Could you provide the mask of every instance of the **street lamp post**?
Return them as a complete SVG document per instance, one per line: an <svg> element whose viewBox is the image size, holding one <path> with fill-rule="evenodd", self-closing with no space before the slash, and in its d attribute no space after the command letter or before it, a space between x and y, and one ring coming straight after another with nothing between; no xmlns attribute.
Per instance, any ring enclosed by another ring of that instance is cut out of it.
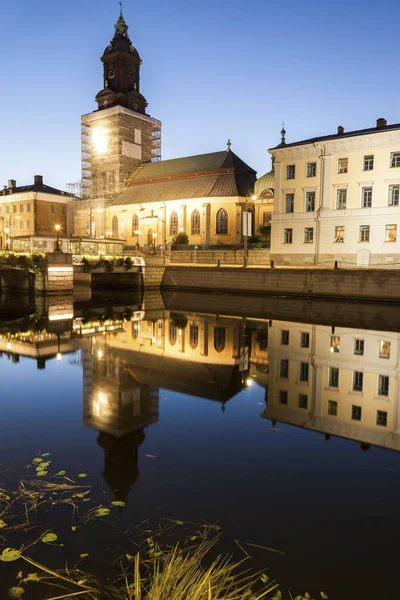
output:
<svg viewBox="0 0 400 600"><path fill-rule="evenodd" d="M156 252L156 240L157 234L155 233L153 233L153 253L155 256Z"/></svg>
<svg viewBox="0 0 400 600"><path fill-rule="evenodd" d="M136 245L138 251L139 249L139 240L140 230L135 230L135 232L134 232L137 237L137 241Z"/></svg>
<svg viewBox="0 0 400 600"><path fill-rule="evenodd" d="M56 224L55 227L57 237L56 240L56 252L60 252L59 237L60 228L61 228L60 224Z"/></svg>
<svg viewBox="0 0 400 600"><path fill-rule="evenodd" d="M243 266L247 268L248 262L248 243L249 229L251 236L252 213L248 211L248 203L249 197L254 201L258 198L253 192L249 192L246 196L246 203L245 212L243 215L243 226L244 248L244 253Z"/></svg>
<svg viewBox="0 0 400 600"><path fill-rule="evenodd" d="M10 239L9 234L10 230L9 227L5 227L4 230L4 231L6 235L6 242L5 240L6 246L6 250L9 250L10 248Z"/></svg>

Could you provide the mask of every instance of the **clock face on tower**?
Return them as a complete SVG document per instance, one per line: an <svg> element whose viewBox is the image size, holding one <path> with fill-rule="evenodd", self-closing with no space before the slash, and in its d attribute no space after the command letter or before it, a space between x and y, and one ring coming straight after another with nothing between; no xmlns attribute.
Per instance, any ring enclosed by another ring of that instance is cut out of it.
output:
<svg viewBox="0 0 400 600"><path fill-rule="evenodd" d="M107 71L108 77L109 79L113 79L115 76L115 66L114 64L110 64Z"/></svg>

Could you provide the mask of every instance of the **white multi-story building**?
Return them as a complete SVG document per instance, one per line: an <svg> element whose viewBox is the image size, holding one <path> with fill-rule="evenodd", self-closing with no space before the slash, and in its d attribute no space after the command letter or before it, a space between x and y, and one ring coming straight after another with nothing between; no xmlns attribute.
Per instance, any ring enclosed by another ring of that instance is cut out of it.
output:
<svg viewBox="0 0 400 600"><path fill-rule="evenodd" d="M339 266L370 266L391 267L400 263L400 218L399 206L400 188L400 124L388 125L385 119L377 119L376 127L347 133L339 126L337 133L294 143L286 143L283 129L281 145L269 150L275 160L275 192L272 222L271 257L277 264L290 265L321 265L332 266L337 259Z"/></svg>

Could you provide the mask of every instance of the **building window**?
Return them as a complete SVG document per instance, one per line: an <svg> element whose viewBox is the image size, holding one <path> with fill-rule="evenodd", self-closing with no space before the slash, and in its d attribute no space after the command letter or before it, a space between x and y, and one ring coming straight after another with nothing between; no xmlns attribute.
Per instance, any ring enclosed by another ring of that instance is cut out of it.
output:
<svg viewBox="0 0 400 600"><path fill-rule="evenodd" d="M191 215L191 234L194 235L200 235L200 214L198 210L194 210Z"/></svg>
<svg viewBox="0 0 400 600"><path fill-rule="evenodd" d="M298 399L298 407L302 409L307 409L308 407L308 396L304 394L299 394Z"/></svg>
<svg viewBox="0 0 400 600"><path fill-rule="evenodd" d="M335 229L335 242L338 243L342 243L344 242L344 238L345 228L344 226L336 226Z"/></svg>
<svg viewBox="0 0 400 600"><path fill-rule="evenodd" d="M385 237L385 241L388 242L396 242L397 238L397 225L392 224L390 225L386 225Z"/></svg>
<svg viewBox="0 0 400 600"><path fill-rule="evenodd" d="M288 359L280 359L280 367L279 372L280 378L282 378L287 379L289 375L289 363Z"/></svg>
<svg viewBox="0 0 400 600"><path fill-rule="evenodd" d="M329 368L329 387L338 388L339 386L339 369L334 367L330 367L332 368Z"/></svg>
<svg viewBox="0 0 400 600"><path fill-rule="evenodd" d="M363 372L359 372L355 371L353 375L353 391L362 392L363 388Z"/></svg>
<svg viewBox="0 0 400 600"><path fill-rule="evenodd" d="M315 211L315 192L306 192L306 212L311 212Z"/></svg>
<svg viewBox="0 0 400 600"><path fill-rule="evenodd" d="M386 398L389 394L389 377L387 376L379 375L378 380L378 395L381 396L386 396Z"/></svg>
<svg viewBox="0 0 400 600"><path fill-rule="evenodd" d="M293 229L291 228L285 228L284 231L284 243L287 244L292 244L293 238Z"/></svg>
<svg viewBox="0 0 400 600"><path fill-rule="evenodd" d="M20 204L20 213L23 213L24 212L24 208L23 204Z"/></svg>
<svg viewBox="0 0 400 600"><path fill-rule="evenodd" d="M360 231L359 241L362 242L369 242L370 240L370 226L368 225L363 225L365 226L360 226L359 233Z"/></svg>
<svg viewBox="0 0 400 600"><path fill-rule="evenodd" d="M396 167L400 167L400 152L392 152L390 156L390 164L391 168Z"/></svg>
<svg viewBox="0 0 400 600"><path fill-rule="evenodd" d="M27 220L26 225L27 229L30 229L31 225L31 224L30 220Z"/></svg>
<svg viewBox="0 0 400 600"><path fill-rule="evenodd" d="M370 208L372 205L372 187L366 187L362 188L362 208Z"/></svg>
<svg viewBox="0 0 400 600"><path fill-rule="evenodd" d="M309 348L309 333L305 332L301 332L300 335L300 347L303 348Z"/></svg>
<svg viewBox="0 0 400 600"><path fill-rule="evenodd" d="M10 212L10 207L8 206L6 206L6 214L9 214Z"/></svg>
<svg viewBox="0 0 400 600"><path fill-rule="evenodd" d="M295 165L287 165L286 168L286 179L289 180L295 179Z"/></svg>
<svg viewBox="0 0 400 600"><path fill-rule="evenodd" d="M304 382L308 382L309 378L309 364L304 362L300 362L299 367L299 381Z"/></svg>
<svg viewBox="0 0 400 600"><path fill-rule="evenodd" d="M51 212L52 214L56 214L56 207L53 203L51 206Z"/></svg>
<svg viewBox="0 0 400 600"><path fill-rule="evenodd" d="M228 232L228 214L226 210L222 208L218 211L216 221L216 233L219 234L227 234Z"/></svg>
<svg viewBox="0 0 400 600"><path fill-rule="evenodd" d="M28 203L26 207L27 208L27 212L31 212L31 204Z"/></svg>
<svg viewBox="0 0 400 600"><path fill-rule="evenodd" d="M189 335L189 342L190 346L192 349L196 349L198 345L198 333L199 329L197 324L193 322L190 326Z"/></svg>
<svg viewBox="0 0 400 600"><path fill-rule="evenodd" d="M271 212L263 212L263 225L264 227L268 227L269 226L271 222L272 214Z"/></svg>
<svg viewBox="0 0 400 600"><path fill-rule="evenodd" d="M391 206L399 206L400 189L400 185L389 185L389 190L388 205Z"/></svg>
<svg viewBox="0 0 400 600"><path fill-rule="evenodd" d="M304 243L313 243L313 228L305 228L304 231Z"/></svg>
<svg viewBox="0 0 400 600"><path fill-rule="evenodd" d="M338 353L340 350L340 336L331 336L330 341L330 352L334 353Z"/></svg>
<svg viewBox="0 0 400 600"><path fill-rule="evenodd" d="M281 345L289 345L289 330L281 330Z"/></svg>
<svg viewBox="0 0 400 600"><path fill-rule="evenodd" d="M19 221L20 229L24 229L24 221L22 220Z"/></svg>
<svg viewBox="0 0 400 600"><path fill-rule="evenodd" d="M355 339L354 342L354 355L364 355L364 340L360 339Z"/></svg>
<svg viewBox="0 0 400 600"><path fill-rule="evenodd" d="M359 406L357 406L353 405L351 411L351 418L352 420L361 421L362 412L362 408Z"/></svg>
<svg viewBox="0 0 400 600"><path fill-rule="evenodd" d="M17 211L17 205L13 205L13 213L16 213Z"/></svg>
<svg viewBox="0 0 400 600"><path fill-rule="evenodd" d="M337 416L337 413L338 405L337 401L333 401L329 400L328 403L328 415L333 416Z"/></svg>
<svg viewBox="0 0 400 600"><path fill-rule="evenodd" d="M339 209L346 209L347 199L347 189L338 189L337 192L337 201L336 208Z"/></svg>
<svg viewBox="0 0 400 600"><path fill-rule="evenodd" d="M288 213L293 213L294 211L294 194L292 193L290 193L285 195L285 212Z"/></svg>
<svg viewBox="0 0 400 600"><path fill-rule="evenodd" d="M338 173L340 174L347 173L348 171L348 158L339 158L338 161Z"/></svg>
<svg viewBox="0 0 400 600"><path fill-rule="evenodd" d="M380 426L386 427L387 425L387 412L385 411L378 410L377 413L376 420L376 424Z"/></svg>
<svg viewBox="0 0 400 600"><path fill-rule="evenodd" d="M382 340L380 341L379 352L379 356L380 358L389 359L390 357L390 351L391 343L387 341Z"/></svg>
<svg viewBox="0 0 400 600"><path fill-rule="evenodd" d="M279 390L279 396L278 398L279 404L287 405L288 403L288 392L285 390Z"/></svg>
<svg viewBox="0 0 400 600"><path fill-rule="evenodd" d="M309 162L311 163L307 163L307 177L315 177L316 175L316 162Z"/></svg>
<svg viewBox="0 0 400 600"><path fill-rule="evenodd" d="M112 230L112 235L114 238L118 237L118 220L117 216L114 215L112 219L112 224L111 228Z"/></svg>
<svg viewBox="0 0 400 600"><path fill-rule="evenodd" d="M136 235L136 236L140 235L137 233L139 230L139 218L137 214L134 214L132 218L132 233L131 231L132 236Z"/></svg>
<svg viewBox="0 0 400 600"><path fill-rule="evenodd" d="M173 211L170 216L170 234L171 236L179 234L178 233L178 216L176 212L174 211Z"/></svg>
<svg viewBox="0 0 400 600"><path fill-rule="evenodd" d="M138 330L138 325L137 323L132 321L131 324L131 334L133 339L137 339L138 338L139 328Z"/></svg>
<svg viewBox="0 0 400 600"><path fill-rule="evenodd" d="M177 328L176 324L172 321L170 321L169 324L169 342L171 346L174 346L176 342L177 336Z"/></svg>
<svg viewBox="0 0 400 600"><path fill-rule="evenodd" d="M61 212L62 216L66 216L66 207L64 204L61 208Z"/></svg>
<svg viewBox="0 0 400 600"><path fill-rule="evenodd" d="M221 352L224 350L226 343L226 328L222 327L215 327L214 330L214 347L217 352Z"/></svg>
<svg viewBox="0 0 400 600"><path fill-rule="evenodd" d="M372 155L365 155L363 161L363 169L364 171L368 171L373 170L374 166L374 156Z"/></svg>

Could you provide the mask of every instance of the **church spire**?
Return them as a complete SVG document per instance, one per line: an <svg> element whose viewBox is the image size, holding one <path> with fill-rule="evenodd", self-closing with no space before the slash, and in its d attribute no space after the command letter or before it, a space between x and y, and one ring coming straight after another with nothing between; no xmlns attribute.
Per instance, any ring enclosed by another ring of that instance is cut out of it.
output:
<svg viewBox="0 0 400 600"><path fill-rule="evenodd" d="M121 35L127 37L128 27L128 26L125 21L122 12L122 2L119 2L120 6L120 14L117 23L114 25L115 29L115 37L119 35Z"/></svg>

